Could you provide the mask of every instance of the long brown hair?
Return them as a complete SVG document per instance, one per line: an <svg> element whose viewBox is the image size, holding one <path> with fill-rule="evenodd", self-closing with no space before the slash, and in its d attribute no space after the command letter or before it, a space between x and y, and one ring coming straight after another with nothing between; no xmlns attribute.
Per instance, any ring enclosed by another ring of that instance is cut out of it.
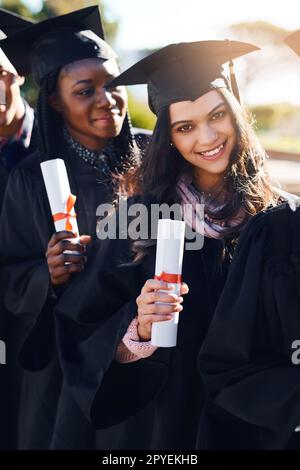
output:
<svg viewBox="0 0 300 470"><path fill-rule="evenodd" d="M266 154L259 142L253 129L253 119L246 109L241 105L230 91L225 88L217 89L226 102L237 134L237 143L231 155L230 163L225 177L226 187L230 190L231 198L230 206L233 213L238 207L243 207L248 215L253 215L271 205L275 205L278 200L278 196L271 186L270 179L266 166ZM150 143L142 160L141 166L136 168L121 179L118 190L119 194L127 197L139 194L145 202L162 204L163 203L172 204L179 201L176 191L176 185L178 177L181 172L191 172L191 166L175 148L171 146L169 109L164 107L158 115L156 125Z"/></svg>

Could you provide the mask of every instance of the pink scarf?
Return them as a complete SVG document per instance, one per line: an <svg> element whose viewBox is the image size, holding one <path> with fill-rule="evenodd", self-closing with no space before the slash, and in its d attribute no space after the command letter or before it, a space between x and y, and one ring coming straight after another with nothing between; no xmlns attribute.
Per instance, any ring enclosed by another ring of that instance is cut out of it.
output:
<svg viewBox="0 0 300 470"><path fill-rule="evenodd" d="M236 212L228 219L222 219L217 215L228 205L228 201L221 203L216 199L212 199L209 195L199 192L192 183L192 177L183 173L179 178L177 184L177 192L180 198L183 212L183 217L186 223L195 231L207 237L218 239L226 238L240 231L248 220L248 217L245 211L242 207L238 208ZM204 205L204 220L200 220L199 215L196 210L196 204Z"/></svg>

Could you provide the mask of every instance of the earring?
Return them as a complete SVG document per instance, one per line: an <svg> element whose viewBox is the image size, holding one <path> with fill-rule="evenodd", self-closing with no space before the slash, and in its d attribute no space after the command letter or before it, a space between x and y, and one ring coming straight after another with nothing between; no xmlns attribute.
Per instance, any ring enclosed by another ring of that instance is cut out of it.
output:
<svg viewBox="0 0 300 470"><path fill-rule="evenodd" d="M171 141L170 143L170 147L172 147L173 149L174 145Z"/></svg>

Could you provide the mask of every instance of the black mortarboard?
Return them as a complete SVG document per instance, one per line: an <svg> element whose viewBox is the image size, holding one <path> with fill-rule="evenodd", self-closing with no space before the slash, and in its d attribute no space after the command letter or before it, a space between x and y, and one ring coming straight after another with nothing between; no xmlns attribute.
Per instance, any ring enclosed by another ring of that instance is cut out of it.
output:
<svg viewBox="0 0 300 470"><path fill-rule="evenodd" d="M193 101L213 88L225 87L237 94L237 85L230 82L223 68L223 64L248 53L260 49L256 46L249 43L225 40L210 40L206 41L172 44L165 47L138 62L110 82L106 87L114 87L120 85L130 85L147 83L150 109L156 114L163 108L174 102L189 100Z"/></svg>
<svg viewBox="0 0 300 470"><path fill-rule="evenodd" d="M297 30L283 39L284 42L299 56L300 56L300 29L298 30Z"/></svg>
<svg viewBox="0 0 300 470"><path fill-rule="evenodd" d="M21 30L33 24L33 21L24 18L14 13L1 8L0 9L0 40L5 38L16 33ZM0 48L0 66L6 70L14 74L18 74L15 68L10 61L6 56Z"/></svg>
<svg viewBox="0 0 300 470"><path fill-rule="evenodd" d="M89 58L99 58L104 60L108 60L117 56L104 40L104 32L98 6L92 6L63 15L50 18L35 24L16 34L8 38L1 41L1 46L5 52L17 66L19 72L23 75L28 75L31 71L38 84L49 73L70 63L76 61Z"/></svg>
<svg viewBox="0 0 300 470"><path fill-rule="evenodd" d="M0 39L4 39L8 36L12 35L25 28L35 23L31 20L27 19L10 11L0 8Z"/></svg>

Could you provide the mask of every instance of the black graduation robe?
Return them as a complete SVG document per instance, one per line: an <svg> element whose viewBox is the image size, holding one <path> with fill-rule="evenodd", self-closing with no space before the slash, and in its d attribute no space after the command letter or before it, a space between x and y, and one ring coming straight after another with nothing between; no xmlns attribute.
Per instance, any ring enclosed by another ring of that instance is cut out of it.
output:
<svg viewBox="0 0 300 470"><path fill-rule="evenodd" d="M7 186L0 225L1 241L0 253L1 259L1 287L3 291L6 308L19 319L22 331L21 347L18 355L20 363L26 371L24 375L20 409L19 429L19 449L49 449L56 413L56 409L61 387L61 373L57 358L53 314L53 309L58 299L63 293L66 286L52 287L45 255L47 245L55 229L40 168L40 159L38 151L18 165L11 173ZM112 196L111 185L104 181L95 169L71 153L65 156L65 160L72 193L77 196L76 211L80 234L88 234L96 239L96 210L99 204L110 201ZM138 138L145 142L145 135L139 132ZM87 257L93 248L89 246L87 250Z"/></svg>
<svg viewBox="0 0 300 470"><path fill-rule="evenodd" d="M197 449L206 447L205 439L210 440L211 436L204 437L202 433L203 412L207 399L204 385L197 366L197 357L225 281L229 264L227 257L223 258L224 252L224 241L206 238L202 250L184 252L183 278L191 290L185 297L183 311L180 315L177 347L173 348L158 348L152 356L129 364L120 364L115 361L115 352L130 322L137 315L136 299L147 278L153 278L156 246L152 246L143 261L137 264L119 264L128 258L128 240L105 240L89 260L85 275L79 274L60 300L55 310L57 326L59 356L65 381L60 401L52 443L52 449L87 449L94 445L99 449ZM226 447L227 414L213 407L218 419L218 436L214 435L220 446ZM237 419L230 418L236 431L241 422ZM93 435L93 428L98 430Z"/></svg>
<svg viewBox="0 0 300 470"><path fill-rule="evenodd" d="M22 340L22 329L17 321L4 307L2 286L0 284L0 340L4 342L5 346L5 364L0 365L0 449L15 449L17 446L17 423L20 398L20 394L23 372L17 361L17 356L16 352ZM35 128L33 125L33 111L25 101L25 121L23 124L23 132L20 139L11 139L2 146L0 153L0 211L1 209L7 182L11 168L30 155L35 150Z"/></svg>
<svg viewBox="0 0 300 470"><path fill-rule="evenodd" d="M234 257L229 276L199 357L199 366L206 384L215 404L227 412L256 428L257 441L256 448L269 449L284 449L295 436L294 430L300 422L300 367L292 362L293 342L300 339L300 215L299 208L294 212L285 204L267 212L257 215L251 222L241 237Z"/></svg>
<svg viewBox="0 0 300 470"><path fill-rule="evenodd" d="M11 170L26 157L34 152L36 145L36 131L34 115L34 111L25 100L23 100L25 108L24 120L22 126L22 135L18 138L12 137L1 147L0 154L0 211L1 209L4 195L8 177Z"/></svg>

